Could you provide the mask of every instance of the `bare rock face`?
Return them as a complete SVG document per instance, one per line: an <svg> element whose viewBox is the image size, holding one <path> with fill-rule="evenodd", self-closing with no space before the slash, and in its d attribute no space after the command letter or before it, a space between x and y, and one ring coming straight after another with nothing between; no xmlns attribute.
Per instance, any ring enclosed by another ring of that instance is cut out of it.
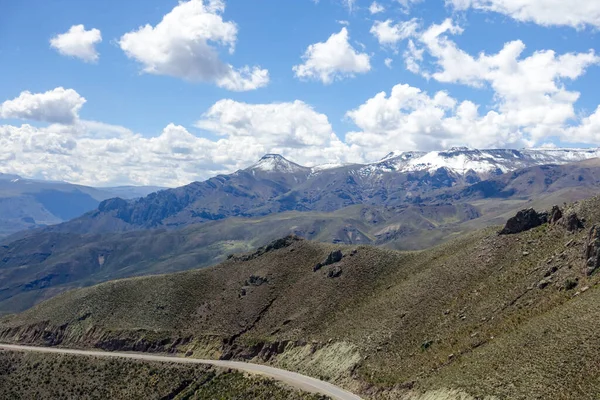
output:
<svg viewBox="0 0 600 400"><path fill-rule="evenodd" d="M584 228L584 225L582 220L578 217L576 213L571 213L566 216L566 217L562 219L562 223L569 232L575 232L580 230Z"/></svg>
<svg viewBox="0 0 600 400"><path fill-rule="evenodd" d="M518 211L516 216L509 219L504 228L500 233L500 235L516 234L522 232L538 227L547 222L548 222L548 212L537 213L533 208Z"/></svg>
<svg viewBox="0 0 600 400"><path fill-rule="evenodd" d="M321 269L322 267L330 265L337 263L342 260L343 256L343 254L341 250L338 250L331 252L326 259L322 262L318 263L313 267L313 271L315 272Z"/></svg>
<svg viewBox="0 0 600 400"><path fill-rule="evenodd" d="M586 244L584 256L586 261L585 267L586 273L588 276L593 274L600 266L600 226L594 225L590 230Z"/></svg>
<svg viewBox="0 0 600 400"><path fill-rule="evenodd" d="M549 221L549 224L554 225L558 223L562 218L563 217L563 213L559 206L555 205L554 205L550 213Z"/></svg>

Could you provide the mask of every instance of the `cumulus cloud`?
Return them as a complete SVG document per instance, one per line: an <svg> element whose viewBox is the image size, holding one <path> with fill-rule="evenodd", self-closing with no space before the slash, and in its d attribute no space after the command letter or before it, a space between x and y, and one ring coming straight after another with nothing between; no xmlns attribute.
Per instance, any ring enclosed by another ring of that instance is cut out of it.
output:
<svg viewBox="0 0 600 400"><path fill-rule="evenodd" d="M596 144L600 142L600 105L594 113L582 119L580 125L569 127L561 136L566 142L575 140L584 143L594 143Z"/></svg>
<svg viewBox="0 0 600 400"><path fill-rule="evenodd" d="M600 110L589 116L582 118L576 114L575 106L580 94L567 88L567 83L581 77L590 66L600 64L600 58L594 52L557 54L551 50L536 51L527 57L522 57L526 45L520 40L506 43L500 51L494 54L481 53L474 56L459 48L449 35L462 33L463 29L448 19L440 24L434 24L424 31L414 32L404 53L407 69L439 82L466 85L476 88L491 88L494 92L494 100L486 113L480 113L480 106L470 101L457 101L444 91L430 95L408 85L396 85L388 95L383 91L347 114L360 130L346 134L347 144L361 149L365 158L382 148L395 148L429 150L465 144L475 147L515 147L541 145L551 138L560 138L566 143L597 143L600 126ZM424 62L425 51L429 54L431 62Z"/></svg>
<svg viewBox="0 0 600 400"><path fill-rule="evenodd" d="M370 33L376 37L380 45L385 46L394 47L399 41L404 40L414 35L419 26L418 20L414 19L393 24L393 20L389 19L385 21L376 21L370 29Z"/></svg>
<svg viewBox="0 0 600 400"><path fill-rule="evenodd" d="M226 8L223 0L189 0L176 6L155 26L148 24L123 35L118 42L120 47L128 57L140 63L144 73L171 76L191 81L212 82L221 87L234 91L247 91L266 86L269 81L268 69L247 66L236 68L220 59L217 46L226 47L230 53L234 53L238 30L237 25L233 22L223 20L222 14Z"/></svg>
<svg viewBox="0 0 600 400"><path fill-rule="evenodd" d="M75 90L59 87L44 93L39 93L33 94L28 91L22 92L17 98L3 102L0 106L0 117L6 119L21 119L54 123L66 124L70 124L78 119L78 112L86 101L86 99L79 95Z"/></svg>
<svg viewBox="0 0 600 400"><path fill-rule="evenodd" d="M32 177L75 182L92 185L143 184L175 186L248 167L266 153L280 153L294 161L307 165L312 165L332 161L348 161L357 157L357 152L342 142L333 131L327 117L300 101L271 104L250 104L227 100L221 100L213 105L196 124L199 129L217 136L214 140L196 135L181 125L169 124L157 136L146 137L121 127L93 121L78 120L71 125L53 124L45 127L0 125L0 144L4 150L0 158L3 162L2 171Z"/></svg>
<svg viewBox="0 0 600 400"><path fill-rule="evenodd" d="M343 27L339 33L331 35L326 42L320 42L310 45L303 56L304 63L293 67L296 77L303 79L313 79L322 81L325 84L329 84L336 80L351 77L358 73L365 73L371 70L370 57L367 53L360 53L349 44L349 34L347 28Z"/></svg>
<svg viewBox="0 0 600 400"><path fill-rule="evenodd" d="M459 10L465 10L469 8L500 13L519 21L530 22L545 26L568 26L576 28L582 28L586 26L600 27L600 3L596 0L570 0L566 1L560 0L446 0L446 4L450 4L455 8Z"/></svg>
<svg viewBox="0 0 600 400"><path fill-rule="evenodd" d="M480 88L491 87L495 93L495 102L494 107L534 141L555 134L559 135L567 122L576 118L574 105L581 94L566 89L565 82L579 78L589 66L600 63L600 59L592 49L586 53L569 53L558 55L552 50L537 51L525 58L521 57L526 45L520 40L509 42L496 54L481 53L475 57L461 49L448 36L462 33L463 29L448 19L440 24L434 24L424 31L414 34L415 41L411 40L404 55L408 70L444 83L458 83ZM425 51L433 57L433 68L423 62L423 55Z"/></svg>
<svg viewBox="0 0 600 400"><path fill-rule="evenodd" d="M346 141L349 146L360 149L363 157L369 159L384 156L390 148L399 148L407 150L433 150L468 144L474 147L486 148L493 147L521 147L527 145L520 132L507 123L504 116L494 111L482 116L478 113L478 106L470 101L459 102L443 90L431 96L417 88L404 84L394 86L389 96L384 92L379 93L357 108L348 112L347 115L361 130L346 134Z"/></svg>
<svg viewBox="0 0 600 400"><path fill-rule="evenodd" d="M66 33L56 35L56 36L50 39L50 43L51 47L57 50L61 54L78 58L86 62L97 62L99 58L99 54L96 49L95 45L103 41L100 30L94 28L86 31L84 25L73 25Z"/></svg>

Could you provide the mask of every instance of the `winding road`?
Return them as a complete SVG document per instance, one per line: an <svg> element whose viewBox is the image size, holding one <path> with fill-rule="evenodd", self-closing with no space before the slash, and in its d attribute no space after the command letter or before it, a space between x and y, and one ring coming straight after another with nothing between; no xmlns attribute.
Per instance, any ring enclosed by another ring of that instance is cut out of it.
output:
<svg viewBox="0 0 600 400"><path fill-rule="evenodd" d="M233 369L249 373L262 375L284 383L295 388L308 392L326 395L336 400L362 400L359 396L344 390L330 383L296 373L264 365L232 361L210 360L134 353L92 351L71 349L27 346L4 344L0 344L0 349L15 351L36 352L44 353L65 354L100 357L110 357L131 359L160 362L165 362L187 364L200 364L211 365L217 367Z"/></svg>

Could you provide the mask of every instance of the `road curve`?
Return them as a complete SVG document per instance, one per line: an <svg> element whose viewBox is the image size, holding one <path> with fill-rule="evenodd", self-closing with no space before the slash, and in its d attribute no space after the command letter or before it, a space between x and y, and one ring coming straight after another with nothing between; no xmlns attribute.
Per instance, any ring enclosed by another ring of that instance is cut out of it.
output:
<svg viewBox="0 0 600 400"><path fill-rule="evenodd" d="M110 352L81 350L71 349L0 344L0 349L16 351L20 351L89 356L123 358L150 361L189 364L200 364L211 365L217 367L233 369L253 374L259 374L287 384L295 388L308 392L326 395L336 400L360 400L362 399L358 396L329 383L293 372L264 365L233 361L213 360L208 360L136 353Z"/></svg>

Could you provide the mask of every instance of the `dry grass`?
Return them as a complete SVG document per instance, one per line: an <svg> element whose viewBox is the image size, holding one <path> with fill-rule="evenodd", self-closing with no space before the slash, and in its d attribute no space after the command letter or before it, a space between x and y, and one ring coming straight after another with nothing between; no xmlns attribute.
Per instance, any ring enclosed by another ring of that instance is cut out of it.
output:
<svg viewBox="0 0 600 400"><path fill-rule="evenodd" d="M245 262L235 258L213 268L169 275L115 281L63 294L24 313L4 320L0 326L0 339L71 346L190 352L197 356L251 358L260 355L258 359L336 381L373 398L407 398L435 393L465 393L481 398L486 395L522 399L530 398L591 399L599 391L600 351L600 319L598 277L584 277L582 253L587 230L570 235L561 227L544 226L515 236L497 236L495 228L472 233L427 251L401 253L364 246L350 247L300 241ZM315 273L312 267L338 248L346 255L338 265L343 270L340 278L327 278L328 266ZM600 198L596 198L574 206L589 226L600 221ZM247 283L251 276L265 277L267 282L257 287ZM550 271L551 283L541 290L537 285ZM567 289L566 281L578 283L575 288ZM584 286L591 289L576 295Z"/></svg>
<svg viewBox="0 0 600 400"><path fill-rule="evenodd" d="M244 376L242 373L230 372L203 366L181 365L129 360L100 358L80 356L41 354L0 351L0 398L5 399L142 399L186 399L209 400L219 399L304 400L326 400L323 396L306 394L285 387L268 379Z"/></svg>

